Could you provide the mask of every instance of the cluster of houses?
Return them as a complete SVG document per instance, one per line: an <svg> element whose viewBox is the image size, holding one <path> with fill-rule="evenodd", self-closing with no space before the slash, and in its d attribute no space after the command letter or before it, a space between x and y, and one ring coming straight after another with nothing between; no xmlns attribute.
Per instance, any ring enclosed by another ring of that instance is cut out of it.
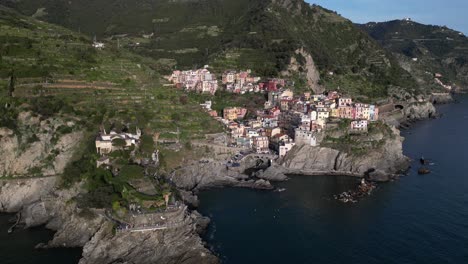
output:
<svg viewBox="0 0 468 264"><path fill-rule="evenodd" d="M296 145L306 145L317 146L323 137L323 132L331 122L337 123L341 119L351 120L349 129L349 133L358 133L367 132L369 122L377 121L379 117L379 109L374 105L356 103L350 98L343 97L337 92L330 92L325 94L313 95L308 92L296 97L290 89L280 89L268 92L268 100L265 104L263 109L258 110L253 114L255 118L246 120L247 109L240 107L225 108L221 117L216 117L230 130L230 146L252 149L258 153L269 153L275 150L281 158ZM211 105L211 102L205 102L204 106ZM208 111L213 112L210 108L205 107Z"/></svg>
<svg viewBox="0 0 468 264"><path fill-rule="evenodd" d="M238 71L227 71L223 73L222 78L222 83L224 86L226 91L234 93L238 93L243 94L247 92L260 92L263 86L263 83L259 83L261 79L260 77L251 77L251 70L236 72Z"/></svg>
<svg viewBox="0 0 468 264"><path fill-rule="evenodd" d="M183 89L187 91L193 91L201 93L208 93L214 95L218 88L218 81L215 75L208 70L206 65L203 69L192 70L186 71L174 71L171 76L168 77L169 81L173 83L178 88Z"/></svg>
<svg viewBox="0 0 468 264"><path fill-rule="evenodd" d="M234 93L243 94L250 92L268 92L277 91L287 86L293 86L294 82L278 78L272 78L264 81L259 77L251 76L251 70L239 71L229 70L231 71L225 71L222 75L221 83L225 91ZM175 70L171 75L166 77L176 88L202 93L214 94L219 88L219 84L215 74L212 74L208 69L208 64L202 69L183 71Z"/></svg>

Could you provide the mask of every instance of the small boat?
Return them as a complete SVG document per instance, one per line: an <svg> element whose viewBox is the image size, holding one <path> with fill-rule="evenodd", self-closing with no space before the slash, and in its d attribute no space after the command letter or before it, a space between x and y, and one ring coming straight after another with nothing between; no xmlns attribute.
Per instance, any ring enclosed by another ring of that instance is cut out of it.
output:
<svg viewBox="0 0 468 264"><path fill-rule="evenodd" d="M429 174L432 172L428 169L423 167L418 170L418 174L422 175Z"/></svg>
<svg viewBox="0 0 468 264"><path fill-rule="evenodd" d="M282 192L286 191L286 188L281 188L277 189L277 192Z"/></svg>

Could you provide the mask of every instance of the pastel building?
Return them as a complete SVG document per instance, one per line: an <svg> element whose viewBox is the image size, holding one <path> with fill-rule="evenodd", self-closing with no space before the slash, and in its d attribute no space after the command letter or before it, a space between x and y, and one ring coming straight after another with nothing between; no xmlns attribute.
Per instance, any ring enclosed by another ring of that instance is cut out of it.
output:
<svg viewBox="0 0 468 264"><path fill-rule="evenodd" d="M269 141L268 137L264 136L258 136L252 138L253 142L252 146L257 153L269 153Z"/></svg>
<svg viewBox="0 0 468 264"><path fill-rule="evenodd" d="M231 120L242 119L244 118L247 112L247 109L245 108L231 107L229 108L225 108L223 111L223 118L227 120Z"/></svg>

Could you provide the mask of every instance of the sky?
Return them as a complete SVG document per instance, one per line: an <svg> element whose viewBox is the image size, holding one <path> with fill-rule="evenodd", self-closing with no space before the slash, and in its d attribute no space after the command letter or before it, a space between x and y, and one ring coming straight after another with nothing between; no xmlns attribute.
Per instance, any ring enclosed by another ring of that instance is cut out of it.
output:
<svg viewBox="0 0 468 264"><path fill-rule="evenodd" d="M307 2L318 4L328 9L336 11L341 15L357 23L364 23L372 21L379 22L410 17L415 21L420 23L444 26L460 31L468 35L468 0L306 0Z"/></svg>

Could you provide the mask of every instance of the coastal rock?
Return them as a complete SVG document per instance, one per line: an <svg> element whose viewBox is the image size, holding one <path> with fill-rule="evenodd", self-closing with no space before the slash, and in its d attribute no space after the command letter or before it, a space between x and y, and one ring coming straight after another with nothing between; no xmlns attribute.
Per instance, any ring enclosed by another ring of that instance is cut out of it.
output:
<svg viewBox="0 0 468 264"><path fill-rule="evenodd" d="M433 117L435 116L437 112L435 107L434 106L431 102L425 101L427 102L418 102L412 103L405 108L404 111L404 115L408 121L422 120Z"/></svg>
<svg viewBox="0 0 468 264"><path fill-rule="evenodd" d="M38 248L71 247L83 247L83 257L79 263L174 263L209 263L218 263L218 259L207 249L198 234L203 232L210 220L202 216L197 212L184 212L180 214L181 219L171 219L180 223L177 227L147 232L114 232L112 223L105 218L103 211L95 209L81 209L75 204L74 200L82 189L80 185L64 190L55 188L57 177L41 178L6 180L0 180L0 211L11 213L21 211L21 223L28 227L43 225L50 229L57 231L51 241L38 245Z"/></svg>
<svg viewBox="0 0 468 264"><path fill-rule="evenodd" d="M240 171L232 168L227 169L226 165L221 162L216 161L212 161L208 163L198 163L186 166L173 172L170 178L175 185L179 188L187 190L196 190L204 188L230 186L235 185L240 180L245 179L248 177L240 175Z"/></svg>
<svg viewBox="0 0 468 264"><path fill-rule="evenodd" d="M196 208L199 206L199 202L200 203L198 198L197 195L193 194L191 191L179 190L179 195L180 193L181 197L185 204L186 204L192 207Z"/></svg>
<svg viewBox="0 0 468 264"><path fill-rule="evenodd" d="M20 176L31 176L35 174L43 176L56 175L63 173L65 167L71 159L83 137L83 133L77 128L68 127L62 130L67 125L64 121L58 118L51 118L40 121L39 117L33 115L29 112L21 112L17 117L18 131L16 132L6 128L0 128L0 168L0 177L5 176L9 176L13 177Z"/></svg>
<svg viewBox="0 0 468 264"><path fill-rule="evenodd" d="M337 175L341 174L346 175L351 175L364 177L369 172L374 171L378 171L387 175L397 174L405 170L409 167L409 159L403 155L402 146L403 138L400 137L397 129L393 128L393 137L386 140L385 144L377 149L371 150L364 155L353 155L329 148L317 147L307 146L309 145L295 146L280 163L285 168L287 173L296 174L330 174Z"/></svg>
<svg viewBox="0 0 468 264"><path fill-rule="evenodd" d="M453 96L449 93L434 93L431 95L431 99L430 101L434 104L445 104L453 102L454 100Z"/></svg>
<svg viewBox="0 0 468 264"><path fill-rule="evenodd" d="M208 217L205 217L202 215L197 211L193 211L191 215L190 216L193 220L195 224L197 233L200 234L206 233L205 232L206 230L211 221Z"/></svg>
<svg viewBox="0 0 468 264"><path fill-rule="evenodd" d="M287 172L284 167L281 166L275 163L267 169L265 171L261 171L257 173L257 177L263 179L271 181L286 181L288 177L284 174Z"/></svg>
<svg viewBox="0 0 468 264"><path fill-rule="evenodd" d="M162 230L143 232L118 232L114 234L113 229L111 224L104 224L96 234L83 248L83 256L79 263L81 264L110 263L139 263L143 264L164 263L172 264L181 263L193 264L204 263L210 264L218 263L218 259L205 248L201 239L196 232L197 228L194 219L200 218L196 215L194 216L187 216L188 223L177 228Z"/></svg>
<svg viewBox="0 0 468 264"><path fill-rule="evenodd" d="M8 213L12 213L20 211L24 207L32 204L39 201L43 197L50 193L54 189L57 179L56 177L47 177L43 178L24 179L6 180L0 180L0 212Z"/></svg>
<svg viewBox="0 0 468 264"><path fill-rule="evenodd" d="M169 179L179 188L185 190L196 191L208 188L229 186L246 187L254 188L257 186L264 188L268 186L261 183L257 183L254 181L250 181L250 175L245 175L244 172L248 169L255 167L258 160L255 155L246 157L239 162L238 167L226 167L226 160L211 160L207 162L197 162L183 167L175 171L171 174Z"/></svg>

